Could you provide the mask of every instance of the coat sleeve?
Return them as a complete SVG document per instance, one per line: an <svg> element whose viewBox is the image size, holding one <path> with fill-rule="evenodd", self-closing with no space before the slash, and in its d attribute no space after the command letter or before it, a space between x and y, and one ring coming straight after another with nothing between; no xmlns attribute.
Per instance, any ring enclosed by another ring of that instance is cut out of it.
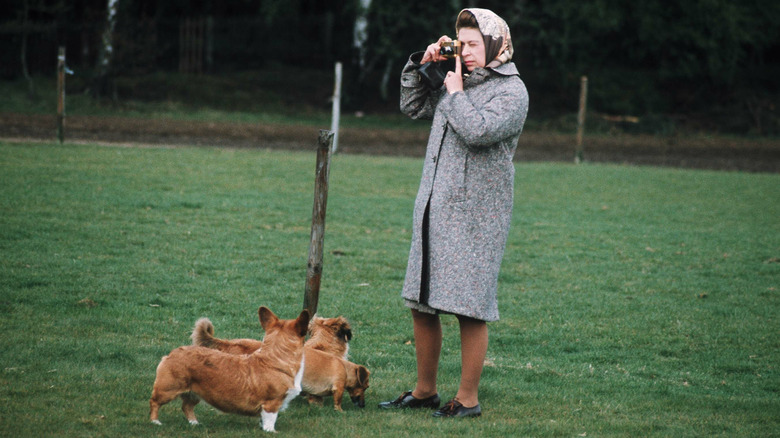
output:
<svg viewBox="0 0 780 438"><path fill-rule="evenodd" d="M411 55L401 74L400 111L413 119L432 119L436 108L436 104L441 93L438 91L433 91L427 88L422 82L418 71L420 67L419 61L422 57L423 52L417 52Z"/></svg>
<svg viewBox="0 0 780 438"><path fill-rule="evenodd" d="M528 109L528 94L523 82L516 76L510 76L493 79L503 81L499 86L491 88L492 97L481 108L477 108L465 92L458 92L444 96L440 104L441 109L453 131L463 139L464 143L471 147L488 147L520 133L524 124Z"/></svg>

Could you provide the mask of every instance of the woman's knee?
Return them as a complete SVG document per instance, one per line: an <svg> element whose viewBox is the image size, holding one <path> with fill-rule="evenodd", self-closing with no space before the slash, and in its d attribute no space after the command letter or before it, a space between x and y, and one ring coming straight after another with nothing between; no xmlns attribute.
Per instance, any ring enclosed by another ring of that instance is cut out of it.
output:
<svg viewBox="0 0 780 438"><path fill-rule="evenodd" d="M411 310L414 323L421 326L429 326L434 327L440 325L439 315L418 311L414 309Z"/></svg>

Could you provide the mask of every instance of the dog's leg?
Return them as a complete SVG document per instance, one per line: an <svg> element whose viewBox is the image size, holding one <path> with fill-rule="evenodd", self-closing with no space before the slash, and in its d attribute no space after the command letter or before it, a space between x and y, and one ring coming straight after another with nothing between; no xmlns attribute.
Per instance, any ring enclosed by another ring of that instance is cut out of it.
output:
<svg viewBox="0 0 780 438"><path fill-rule="evenodd" d="M304 357L302 354L302 357L299 370L294 379L294 387L289 389L281 407L280 411L285 411L290 401L300 394L302 390L301 384L304 371Z"/></svg>
<svg viewBox="0 0 780 438"><path fill-rule="evenodd" d="M150 422L157 425L162 425L158 418L158 412L160 405L153 402L153 399L150 399Z"/></svg>
<svg viewBox="0 0 780 438"><path fill-rule="evenodd" d="M308 395L307 400L310 405L316 405L321 406L323 403L323 398L319 396L312 395Z"/></svg>
<svg viewBox="0 0 780 438"><path fill-rule="evenodd" d="M268 412L262 409L261 418L262 422L261 424L264 431L269 432L275 432L275 423L279 412Z"/></svg>
<svg viewBox="0 0 780 438"><path fill-rule="evenodd" d="M341 405L343 395L344 391L344 387L342 386L338 386L334 388L333 396L334 400L334 410L339 412L343 412Z"/></svg>
<svg viewBox="0 0 780 438"><path fill-rule="evenodd" d="M196 394L192 392L186 392L181 395L182 403L182 410L189 423L194 426L199 424L194 412L194 407L200 402L200 398Z"/></svg>
<svg viewBox="0 0 780 438"><path fill-rule="evenodd" d="M152 396L150 399L150 419L151 423L158 425L163 424L159 421L158 416L159 408L163 405L167 404L178 396L178 394L164 393L154 388Z"/></svg>
<svg viewBox="0 0 780 438"><path fill-rule="evenodd" d="M170 402L189 389L184 381L176 377L174 372L171 369L170 364L167 360L169 356L164 356L157 368L155 380L150 401L150 421L155 424L162 425L158 418L158 412L160 407Z"/></svg>

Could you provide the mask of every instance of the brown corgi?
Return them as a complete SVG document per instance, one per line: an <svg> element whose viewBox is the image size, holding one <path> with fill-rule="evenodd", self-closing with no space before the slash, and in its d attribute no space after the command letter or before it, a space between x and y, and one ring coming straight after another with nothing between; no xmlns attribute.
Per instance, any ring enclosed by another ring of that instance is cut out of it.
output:
<svg viewBox="0 0 780 438"><path fill-rule="evenodd" d="M345 389L349 394L353 403L360 408L365 407L365 392L369 386L369 377L370 373L366 367L352 363L344 358L348 353L348 344L352 337L351 328L347 320L341 316L336 318L313 318L309 325L309 330L312 336L304 345L305 357L304 373L302 383L303 392L307 393L309 403L322 404L322 397L334 395L334 410L341 411L341 400ZM263 342L250 339L236 339L226 340L214 337L214 327L208 318L202 318L197 321L191 337L193 344L235 354L249 354L263 347Z"/></svg>
<svg viewBox="0 0 780 438"><path fill-rule="evenodd" d="M263 430L271 432L275 431L275 424L279 411L285 409L290 400L300 393L304 366L304 356L303 345L310 317L305 309L295 320L281 320L268 308L260 307L258 311L260 322L265 332L262 349L254 351L250 354L232 354L200 346L188 346L175 349L167 356L163 357L158 367L150 401L150 421L159 425L158 412L160 407L181 396L183 412L191 424L198 424L193 408L201 399L218 409L225 412L253 416L261 416Z"/></svg>

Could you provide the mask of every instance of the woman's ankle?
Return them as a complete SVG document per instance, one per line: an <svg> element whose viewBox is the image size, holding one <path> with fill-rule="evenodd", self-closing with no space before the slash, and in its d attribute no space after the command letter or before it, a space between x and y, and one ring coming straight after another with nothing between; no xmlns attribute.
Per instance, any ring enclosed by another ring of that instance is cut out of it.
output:
<svg viewBox="0 0 780 438"><path fill-rule="evenodd" d="M474 395L474 396L469 395L463 396L459 394L454 398L465 407L468 408L473 408L479 404L478 396Z"/></svg>
<svg viewBox="0 0 780 438"><path fill-rule="evenodd" d="M419 400L428 398L433 396L437 394L437 390L435 388L431 391L432 390L421 390L417 388L415 388L412 392L412 396L417 399Z"/></svg>

